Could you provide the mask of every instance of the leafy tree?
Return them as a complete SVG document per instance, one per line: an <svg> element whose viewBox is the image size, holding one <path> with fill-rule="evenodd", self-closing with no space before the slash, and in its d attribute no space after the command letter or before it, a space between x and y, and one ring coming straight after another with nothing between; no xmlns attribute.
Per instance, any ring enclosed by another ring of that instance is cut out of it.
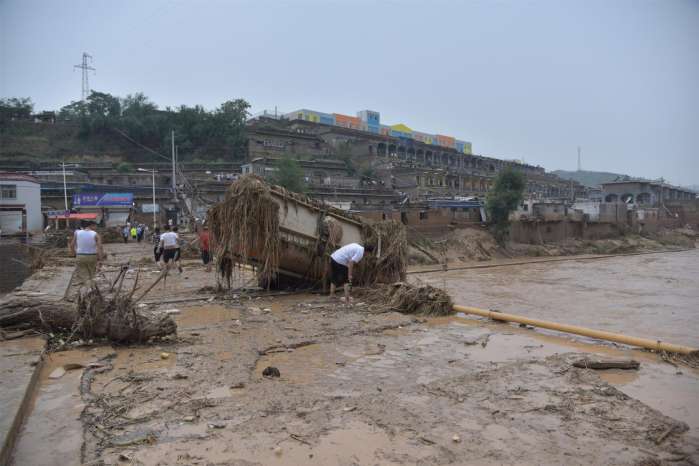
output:
<svg viewBox="0 0 699 466"><path fill-rule="evenodd" d="M493 189L488 194L486 200L486 207L490 220L491 225L495 238L500 244L504 244L509 236L509 230L510 226L509 217L510 213L516 209L523 199L523 194L526 183L526 178L521 172L508 167L501 171L496 177Z"/></svg>
<svg viewBox="0 0 699 466"><path fill-rule="evenodd" d="M8 121L12 119L26 119L30 118L34 107L30 97L25 98L4 98L0 99L0 121Z"/></svg>
<svg viewBox="0 0 699 466"><path fill-rule="evenodd" d="M131 94L121 99L106 93L93 91L85 101L74 102L62 108L59 114L59 119L81 123L81 137L89 137L94 134L109 130L115 130L126 134L138 143L162 153L169 153L171 145L171 131L175 130L175 143L179 148L181 161L197 158L208 160L237 160L245 158L247 140L245 134L245 127L250 106L244 99L228 100L210 112L200 105L161 109L142 93Z"/></svg>
<svg viewBox="0 0 699 466"><path fill-rule="evenodd" d="M290 191L301 193L305 192L306 188L304 180L304 173L298 161L290 158L284 158L276 160L274 166L276 170L272 180L274 183L283 187Z"/></svg>
<svg viewBox="0 0 699 466"><path fill-rule="evenodd" d="M87 110L91 132L99 132L116 125L121 117L121 104L118 98L106 93L92 91L86 100Z"/></svg>
<svg viewBox="0 0 699 466"><path fill-rule="evenodd" d="M134 171L134 168L132 164L128 162L122 162L117 165L116 170L121 173L128 173Z"/></svg>
<svg viewBox="0 0 699 466"><path fill-rule="evenodd" d="M163 112L159 112L156 104L152 102L142 93L137 93L132 95L128 95L121 100L121 104L122 112L119 124L120 129L127 133L132 138L142 144L149 146L159 147L161 143L161 134L167 132L166 121Z"/></svg>
<svg viewBox="0 0 699 466"><path fill-rule="evenodd" d="M245 155L245 146L247 142L245 135L245 127L249 113L250 104L241 98L236 100L224 102L214 113L214 117L218 131L220 131L224 142L232 151L234 159L242 159Z"/></svg>

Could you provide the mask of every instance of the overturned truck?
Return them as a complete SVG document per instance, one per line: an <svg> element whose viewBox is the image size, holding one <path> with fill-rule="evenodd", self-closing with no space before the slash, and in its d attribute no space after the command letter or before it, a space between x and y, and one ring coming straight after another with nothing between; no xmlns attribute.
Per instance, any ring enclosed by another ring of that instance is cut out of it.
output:
<svg viewBox="0 0 699 466"><path fill-rule="evenodd" d="M329 271L329 256L337 248L350 243L374 246L374 252L366 255L359 265L355 278L356 284L390 283L404 279L407 259L407 241L404 226L396 221L369 223L356 216L300 194L291 192L281 187L270 185L256 175L245 175L228 187L224 200L210 209L207 220L212 236L211 241L221 282L230 288L233 275L242 265L254 267L259 287L268 288L326 288Z"/></svg>

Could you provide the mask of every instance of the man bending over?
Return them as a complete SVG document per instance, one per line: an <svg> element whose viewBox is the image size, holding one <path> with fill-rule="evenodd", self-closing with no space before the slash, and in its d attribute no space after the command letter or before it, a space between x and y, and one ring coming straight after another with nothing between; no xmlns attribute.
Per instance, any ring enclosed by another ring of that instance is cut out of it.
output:
<svg viewBox="0 0 699 466"><path fill-rule="evenodd" d="M354 268L355 264L359 263L363 257L365 252L373 252L373 247L368 245L364 247L356 243L350 243L335 251L331 256L331 275L330 296L334 297L336 287L344 284L345 303L349 305L350 301L350 290L352 283Z"/></svg>

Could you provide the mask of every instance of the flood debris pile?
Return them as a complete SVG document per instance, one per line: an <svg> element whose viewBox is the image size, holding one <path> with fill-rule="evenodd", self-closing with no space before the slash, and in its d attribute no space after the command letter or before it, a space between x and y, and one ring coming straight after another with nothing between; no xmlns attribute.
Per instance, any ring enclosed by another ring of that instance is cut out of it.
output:
<svg viewBox="0 0 699 466"><path fill-rule="evenodd" d="M407 259L408 243L405 227L399 222L391 220L370 224L365 224L362 232L364 245L373 246L374 250L372 254L367 254L359 264L357 279L359 285L370 285L378 283L392 283L405 280Z"/></svg>
<svg viewBox="0 0 699 466"><path fill-rule="evenodd" d="M279 205L272 199L269 186L256 176L244 176L229 186L223 201L210 209L208 215L208 222L212 237L212 245L219 275L223 277L230 289L232 276L236 265L249 263L254 255L260 278L270 282L275 275L279 262L280 231L279 226Z"/></svg>
<svg viewBox="0 0 699 466"><path fill-rule="evenodd" d="M330 254L342 245L354 241L373 246L375 252L365 255L359 266L355 280L358 285L370 286L376 283L390 283L404 279L407 262L407 240L404 226L400 222L389 221L370 224L351 214L278 186L271 186L255 175L246 175L230 185L226 193L224 200L209 210L208 222L212 237L212 246L217 263L217 272L230 289L232 276L237 267L248 265L255 267L259 285L265 288L281 287L292 277L297 288L312 288L328 282ZM288 220L293 209L297 211L304 208L308 213L292 221ZM354 229L354 237L343 234L343 227Z"/></svg>
<svg viewBox="0 0 699 466"><path fill-rule="evenodd" d="M84 340L103 339L120 343L142 343L154 338L163 337L176 333L177 326L170 316L166 315L145 314L137 311L136 300L132 297L137 289L136 285L130 290L122 291L120 286L116 289L102 290L97 284L93 283L81 288L75 302L64 301L52 302L42 301L39 297L33 296L11 295L0 302L0 327L25 329L32 328L43 333L60 334L66 336L67 340L80 339Z"/></svg>
<svg viewBox="0 0 699 466"><path fill-rule="evenodd" d="M418 314L430 316L440 316L453 314L453 302L450 296L444 290L425 284L414 285L404 282L398 282L388 285L379 285L373 288L360 291L360 295L374 306L386 311L395 311L407 314Z"/></svg>

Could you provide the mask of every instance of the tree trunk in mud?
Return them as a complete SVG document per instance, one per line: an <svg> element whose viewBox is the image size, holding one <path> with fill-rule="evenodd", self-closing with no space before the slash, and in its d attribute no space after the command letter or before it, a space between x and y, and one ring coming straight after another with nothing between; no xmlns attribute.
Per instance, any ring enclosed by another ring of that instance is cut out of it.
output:
<svg viewBox="0 0 699 466"><path fill-rule="evenodd" d="M51 332L73 332L83 338L106 338L112 341L125 343L146 341L154 337L163 337L176 332L176 325L170 316L165 315L149 316L136 312L134 305L128 297L115 297L110 300L104 298L98 293L88 290L77 303L63 301L55 302L48 302L29 297L12 296L0 302L0 327L24 325L40 330Z"/></svg>

